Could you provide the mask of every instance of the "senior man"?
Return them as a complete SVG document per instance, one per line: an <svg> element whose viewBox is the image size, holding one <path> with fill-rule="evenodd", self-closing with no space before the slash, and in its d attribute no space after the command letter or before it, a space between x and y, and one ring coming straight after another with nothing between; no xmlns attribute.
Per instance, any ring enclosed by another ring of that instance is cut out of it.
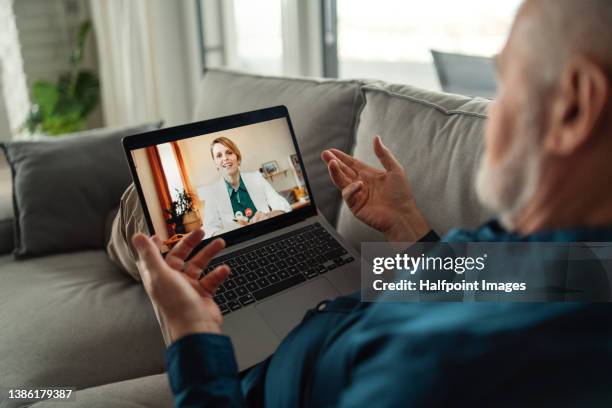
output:
<svg viewBox="0 0 612 408"><path fill-rule="evenodd" d="M132 239L144 264L142 280L169 325L174 343L168 349L167 366L177 406L370 406L531 404L611 403L612 328L608 305L568 303L517 304L454 304L360 303L355 296L331 300L323 311L313 311L281 344L273 356L245 373L238 374L229 338L219 334L222 318L211 297L230 269L221 265L199 282L175 270L201 237L196 232L181 242L164 262L153 240L139 234ZM486 148L477 182L480 199L499 214L499 222L489 223L474 231L453 231L444 241L492 242L553 241L612 241L612 51L612 2L608 0L527 0L520 9L507 43L497 60L500 92L490 111L486 135ZM322 153L333 179L355 217L385 233L389 241L432 240L436 238L412 197L408 175L378 137L373 147L385 170L376 170L335 149ZM193 258L186 271L196 273L225 245L218 239Z"/></svg>

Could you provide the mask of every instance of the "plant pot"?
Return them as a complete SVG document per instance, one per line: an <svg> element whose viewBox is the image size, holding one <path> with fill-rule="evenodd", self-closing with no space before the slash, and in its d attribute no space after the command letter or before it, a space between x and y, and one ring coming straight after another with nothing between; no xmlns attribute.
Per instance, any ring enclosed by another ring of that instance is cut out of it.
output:
<svg viewBox="0 0 612 408"><path fill-rule="evenodd" d="M192 211L184 215L183 220L183 224L186 234L197 229L201 228L203 224L200 215L198 211Z"/></svg>

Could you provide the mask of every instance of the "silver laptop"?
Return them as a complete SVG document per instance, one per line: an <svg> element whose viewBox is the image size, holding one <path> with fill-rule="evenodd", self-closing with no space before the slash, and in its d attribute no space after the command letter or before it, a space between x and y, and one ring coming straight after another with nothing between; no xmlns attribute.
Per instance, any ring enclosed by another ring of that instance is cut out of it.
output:
<svg viewBox="0 0 612 408"><path fill-rule="evenodd" d="M145 133L124 138L123 144L149 229L163 240L166 253L184 235L197 228L204 229L204 239L194 253L216 237L223 237L228 246L211 263L203 275L220 263L228 264L233 272L220 288L215 298L224 316L223 332L231 337L241 370L258 363L274 352L279 343L301 320L307 310L316 306L318 302L359 291L359 254L345 242L317 209L287 109L283 106L269 108Z"/></svg>

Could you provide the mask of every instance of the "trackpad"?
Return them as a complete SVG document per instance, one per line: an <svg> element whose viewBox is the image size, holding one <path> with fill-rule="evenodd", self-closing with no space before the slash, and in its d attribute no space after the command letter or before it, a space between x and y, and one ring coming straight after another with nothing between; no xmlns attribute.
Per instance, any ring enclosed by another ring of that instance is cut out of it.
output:
<svg viewBox="0 0 612 408"><path fill-rule="evenodd" d="M297 324L301 322L307 310L315 307L320 301L328 299L334 299L340 295L327 279L321 277L259 304L256 307L264 318L268 324L279 337L284 338Z"/></svg>
<svg viewBox="0 0 612 408"><path fill-rule="evenodd" d="M248 308L239 310L224 317L223 332L231 338L239 368L241 370L248 368L262 361L274 352L279 343L279 339L265 321L255 307Z"/></svg>

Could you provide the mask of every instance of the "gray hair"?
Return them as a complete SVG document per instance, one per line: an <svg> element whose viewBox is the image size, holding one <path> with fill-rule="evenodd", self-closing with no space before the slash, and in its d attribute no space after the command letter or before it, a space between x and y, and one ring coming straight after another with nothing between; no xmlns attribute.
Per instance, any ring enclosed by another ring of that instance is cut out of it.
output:
<svg viewBox="0 0 612 408"><path fill-rule="evenodd" d="M527 0L520 11L523 22L523 33L534 53L534 73L542 80L544 85L552 85L558 80L563 68L570 57L577 54L588 56L596 61L612 76L612 0Z"/></svg>

